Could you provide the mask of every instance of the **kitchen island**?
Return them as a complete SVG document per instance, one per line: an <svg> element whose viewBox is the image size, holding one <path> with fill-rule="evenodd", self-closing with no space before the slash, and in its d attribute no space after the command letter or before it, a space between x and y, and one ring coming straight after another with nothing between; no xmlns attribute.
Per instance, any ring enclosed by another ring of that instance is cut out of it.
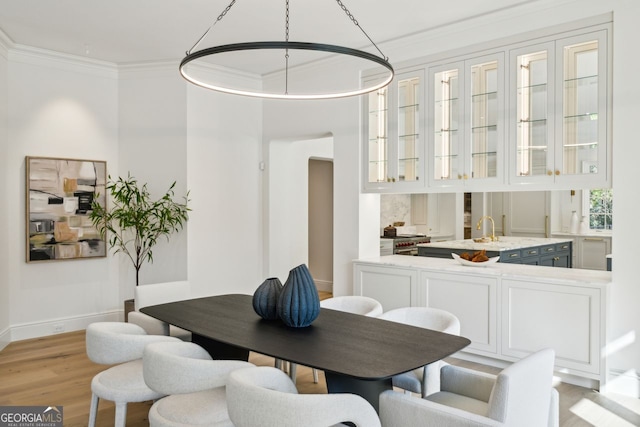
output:
<svg viewBox="0 0 640 427"><path fill-rule="evenodd" d="M607 296L611 280L611 272L576 269L564 269L500 262L484 266L465 266L452 259L428 257L392 255L354 261L354 294L368 296L381 301L384 311L407 306L432 307L449 311L459 318L461 325L461 335L470 339L472 344L454 356L500 367L520 359L544 347L554 348L556 352L556 373L566 381L580 386L598 389L605 381L605 360L600 351L606 344L606 318Z"/></svg>
<svg viewBox="0 0 640 427"><path fill-rule="evenodd" d="M499 236L497 241L491 241L477 242L472 239L446 241L418 244L418 256L445 258L451 258L451 253L460 254L464 252L471 252L485 250L488 257L500 256L500 263L511 263L571 268L573 255L573 240L569 238L543 238Z"/></svg>

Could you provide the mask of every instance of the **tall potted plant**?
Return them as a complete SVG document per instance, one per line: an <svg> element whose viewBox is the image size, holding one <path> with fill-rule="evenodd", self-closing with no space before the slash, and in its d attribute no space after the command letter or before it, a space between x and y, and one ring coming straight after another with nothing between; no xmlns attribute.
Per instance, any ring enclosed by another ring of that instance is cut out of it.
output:
<svg viewBox="0 0 640 427"><path fill-rule="evenodd" d="M129 174L126 179L121 177L114 181L109 177L106 188L111 197L111 207L107 208L94 201L89 216L93 224L103 237L109 232L108 244L110 249L115 249L115 253L123 253L131 260L136 272L136 286L139 286L139 272L145 261L153 263L153 254L152 250L160 238L164 237L168 240L171 234L182 229L188 218L189 206L188 191L184 198L184 202L174 201L174 189L176 182L174 181L164 195L156 201L152 200L147 188L147 184L141 185Z"/></svg>

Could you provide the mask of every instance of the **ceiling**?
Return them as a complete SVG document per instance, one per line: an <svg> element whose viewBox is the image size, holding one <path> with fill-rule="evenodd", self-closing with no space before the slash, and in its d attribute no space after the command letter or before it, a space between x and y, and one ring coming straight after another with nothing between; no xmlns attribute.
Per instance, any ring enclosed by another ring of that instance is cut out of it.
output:
<svg viewBox="0 0 640 427"><path fill-rule="evenodd" d="M231 1L228 0L0 0L0 28L13 43L120 64L180 60ZM423 0L396 0L390 1L344 0L344 4L371 38L378 44L404 36L537 0L450 0L436 3ZM331 0L290 0L290 40L334 44L371 51L371 44L349 19L337 3ZM227 15L214 26L199 48L235 42L284 40L285 0L237 0ZM255 72L256 55L231 60L234 68ZM257 72L264 73L281 68L281 60L264 66Z"/></svg>

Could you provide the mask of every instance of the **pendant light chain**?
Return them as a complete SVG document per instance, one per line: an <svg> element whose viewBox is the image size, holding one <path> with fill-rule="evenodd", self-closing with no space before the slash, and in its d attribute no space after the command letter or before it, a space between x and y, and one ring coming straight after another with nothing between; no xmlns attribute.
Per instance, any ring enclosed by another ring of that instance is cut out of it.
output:
<svg viewBox="0 0 640 427"><path fill-rule="evenodd" d="M288 95L288 82L289 60L289 50L288 47L285 51L285 95ZM289 0L286 0L285 28L285 42L289 43Z"/></svg>
<svg viewBox="0 0 640 427"><path fill-rule="evenodd" d="M217 22L221 21L231 8L236 2L236 0L232 0L230 4L224 9L213 23L205 32L196 42L190 49L185 52L188 56L201 42L207 35L216 24Z"/></svg>
<svg viewBox="0 0 640 427"><path fill-rule="evenodd" d="M349 19L354 23L367 38L371 43L378 51L387 62L389 58L384 55L384 54L377 45L366 32L359 24L357 20L351 13L348 9L342 2L341 0L336 0L337 3L346 14Z"/></svg>

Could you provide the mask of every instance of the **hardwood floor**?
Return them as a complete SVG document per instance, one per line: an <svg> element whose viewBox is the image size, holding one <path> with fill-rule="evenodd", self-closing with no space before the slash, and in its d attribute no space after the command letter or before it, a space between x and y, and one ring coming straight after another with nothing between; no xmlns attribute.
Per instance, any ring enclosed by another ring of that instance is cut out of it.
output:
<svg viewBox="0 0 640 427"><path fill-rule="evenodd" d="M29 340L14 342L0 352L0 406L21 405L63 406L64 426L87 426L90 398L90 383L93 376L106 368L88 361L85 351L85 331L78 331ZM560 425L564 427L587 426L640 426L640 400L620 396L605 396L591 390L565 384L557 386L561 396ZM318 384L313 384L311 369L298 365L297 386L301 393L327 393L322 372ZM128 404L127 423L129 427L148 426L147 415L152 402ZM100 401L97 426L113 426L114 406L110 401ZM273 358L252 353L249 360L256 365L273 366ZM497 369L449 358L448 362L495 373Z"/></svg>

